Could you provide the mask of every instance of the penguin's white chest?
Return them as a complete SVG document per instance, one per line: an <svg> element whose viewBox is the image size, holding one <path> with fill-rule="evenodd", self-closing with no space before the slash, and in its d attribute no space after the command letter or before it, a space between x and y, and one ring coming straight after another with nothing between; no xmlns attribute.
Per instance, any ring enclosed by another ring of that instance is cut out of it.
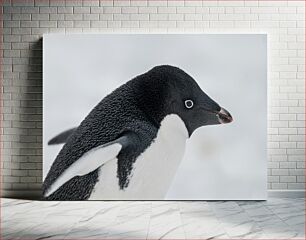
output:
<svg viewBox="0 0 306 240"><path fill-rule="evenodd" d="M172 114L165 117L161 123L161 126L156 137L151 144L134 162L132 171L129 177L129 185L123 190L119 188L117 173L117 159L108 162L102 166L99 175L99 179L89 199L92 200L97 199L130 200L141 199L145 200L164 199L171 184L178 167L184 155L186 142L188 136L188 132L184 123L178 115Z"/></svg>

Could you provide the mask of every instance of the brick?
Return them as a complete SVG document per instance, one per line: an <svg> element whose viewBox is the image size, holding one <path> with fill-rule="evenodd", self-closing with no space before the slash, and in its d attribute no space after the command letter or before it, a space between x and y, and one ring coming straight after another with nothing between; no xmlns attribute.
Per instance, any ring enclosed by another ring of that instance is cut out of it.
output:
<svg viewBox="0 0 306 240"><path fill-rule="evenodd" d="M3 9L3 13L5 14L10 13L8 14L13 13L21 13L21 7L14 7L8 6L4 6Z"/></svg>
<svg viewBox="0 0 306 240"><path fill-rule="evenodd" d="M138 13L138 8L136 7L122 7L121 10L122 13L125 14L129 14Z"/></svg>
<svg viewBox="0 0 306 240"><path fill-rule="evenodd" d="M297 106L298 104L298 100L279 100L280 104L280 106L291 106L289 107L293 106Z"/></svg>
<svg viewBox="0 0 306 240"><path fill-rule="evenodd" d="M234 10L235 14L236 13L242 14L249 13L251 12L251 8L249 7L235 7Z"/></svg>
<svg viewBox="0 0 306 240"><path fill-rule="evenodd" d="M209 21L195 21L195 27L198 28L208 28L209 26Z"/></svg>
<svg viewBox="0 0 306 240"><path fill-rule="evenodd" d="M162 28L175 28L176 26L176 21L158 21L158 26Z"/></svg>
<svg viewBox="0 0 306 240"><path fill-rule="evenodd" d="M167 6L167 1L159 0L148 0L148 6Z"/></svg>
<svg viewBox="0 0 306 240"><path fill-rule="evenodd" d="M31 14L15 14L13 15L12 16L12 20L31 20Z"/></svg>
<svg viewBox="0 0 306 240"><path fill-rule="evenodd" d="M219 6L243 6L244 4L244 2L240 1L229 1L223 0L225 1L218 1Z"/></svg>
<svg viewBox="0 0 306 240"><path fill-rule="evenodd" d="M178 21L184 20L184 14L169 14L168 17L170 21L175 21L173 20Z"/></svg>
<svg viewBox="0 0 306 240"><path fill-rule="evenodd" d="M13 2L12 0L12 5L15 6L25 6L27 7L34 6L34 0L14 0Z"/></svg>
<svg viewBox="0 0 306 240"><path fill-rule="evenodd" d="M282 135L286 135L297 134L297 129L295 128L279 128L279 134Z"/></svg>
<svg viewBox="0 0 306 240"><path fill-rule="evenodd" d="M73 27L73 21L58 21L58 27L62 28L66 28L67 27L68 28Z"/></svg>
<svg viewBox="0 0 306 240"><path fill-rule="evenodd" d="M9 183L13 183L21 181L20 180L20 178L19 177L11 176L4 176L3 179L4 182Z"/></svg>
<svg viewBox="0 0 306 240"><path fill-rule="evenodd" d="M305 153L305 149L287 149L288 156L289 155L296 155L294 154L300 155L304 155Z"/></svg>
<svg viewBox="0 0 306 240"><path fill-rule="evenodd" d="M287 185L288 187L287 183L272 183L272 189L276 189L274 190L279 189L287 189Z"/></svg>
<svg viewBox="0 0 306 240"><path fill-rule="evenodd" d="M196 8L196 13L203 14L208 14L210 10L208 7L196 7L195 10Z"/></svg>
<svg viewBox="0 0 306 240"><path fill-rule="evenodd" d="M283 128L288 128L288 121L271 121L271 127L276 127L280 128L285 127Z"/></svg>
<svg viewBox="0 0 306 240"><path fill-rule="evenodd" d="M99 14L83 14L83 19L86 20L99 20Z"/></svg>
<svg viewBox="0 0 306 240"><path fill-rule="evenodd" d="M297 182L300 183L305 183L305 176L297 176ZM305 171L305 169L303 170ZM306 172L304 172L304 173L305 173Z"/></svg>
<svg viewBox="0 0 306 240"><path fill-rule="evenodd" d="M100 21L105 20L113 20L113 14L99 14L99 20L102 20Z"/></svg>
<svg viewBox="0 0 306 240"><path fill-rule="evenodd" d="M37 6L49 6L50 2L49 4L49 0L35 0L35 1L34 5Z"/></svg>
<svg viewBox="0 0 306 240"><path fill-rule="evenodd" d="M305 114L297 114L297 120L305 120Z"/></svg>
<svg viewBox="0 0 306 240"><path fill-rule="evenodd" d="M3 41L6 42L20 42L21 40L21 36L11 35L7 35L3 36Z"/></svg>
<svg viewBox="0 0 306 240"><path fill-rule="evenodd" d="M14 34L18 35L22 35L31 34L31 28L13 28L12 31L13 36Z"/></svg>
<svg viewBox="0 0 306 240"><path fill-rule="evenodd" d="M280 120L296 120L296 114L280 114Z"/></svg>
<svg viewBox="0 0 306 240"><path fill-rule="evenodd" d="M39 8L37 7L21 7L21 13L33 13L31 14L35 13L39 13Z"/></svg>
<svg viewBox="0 0 306 240"><path fill-rule="evenodd" d="M167 13L169 14L173 13L176 13L176 7L158 7L157 11L159 11L157 12L163 14Z"/></svg>
<svg viewBox="0 0 306 240"><path fill-rule="evenodd" d="M26 170L16 170L15 169L11 170L12 177L13 176L17 176L15 177L23 176L27 176L28 175L28 171Z"/></svg>
<svg viewBox="0 0 306 240"><path fill-rule="evenodd" d="M292 176L303 176L305 173L305 169L289 169L289 175Z"/></svg>
<svg viewBox="0 0 306 240"><path fill-rule="evenodd" d="M102 6L113 6L114 5L113 0L100 0L99 5Z"/></svg>
<svg viewBox="0 0 306 240"><path fill-rule="evenodd" d="M27 176L25 177L20 177L20 181L26 183L36 182L36 177Z"/></svg>
<svg viewBox="0 0 306 240"><path fill-rule="evenodd" d="M82 20L82 16L83 18L82 14L65 14L65 20Z"/></svg>
<svg viewBox="0 0 306 240"><path fill-rule="evenodd" d="M299 135L294 135L289 136L289 141L293 141L302 142L305 140L305 135L301 135L303 134ZM298 133L296 130L296 134Z"/></svg>
<svg viewBox="0 0 306 240"><path fill-rule="evenodd" d="M219 14L219 20L229 20L227 21L234 20L243 20L243 16L238 14Z"/></svg>
<svg viewBox="0 0 306 240"><path fill-rule="evenodd" d="M91 13L99 13L100 14L101 13L102 15L103 11L103 8L101 7L91 7L90 10Z"/></svg>
<svg viewBox="0 0 306 240"><path fill-rule="evenodd" d="M39 24L40 27L49 27L47 28L53 27L57 27L57 22L55 21L40 21Z"/></svg>
<svg viewBox="0 0 306 240"><path fill-rule="evenodd" d="M210 26L213 28L233 28L234 26L234 22L232 21L211 21Z"/></svg>
<svg viewBox="0 0 306 240"><path fill-rule="evenodd" d="M304 163L305 159L305 158L303 154L299 154L298 152L298 155L292 155L288 156L288 160L291 161L303 161Z"/></svg>
<svg viewBox="0 0 306 240"><path fill-rule="evenodd" d="M73 7L58 7L57 9L57 13L60 14L72 14L73 12Z"/></svg>
<svg viewBox="0 0 306 240"><path fill-rule="evenodd" d="M20 51L18 50L4 50L3 55L5 57L20 57Z"/></svg>
<svg viewBox="0 0 306 240"><path fill-rule="evenodd" d="M140 21L140 28L157 28L158 26L158 21Z"/></svg>
<svg viewBox="0 0 306 240"><path fill-rule="evenodd" d="M202 6L202 1L200 0L185 0L185 6L188 6L186 7L191 6Z"/></svg>
<svg viewBox="0 0 306 240"><path fill-rule="evenodd" d="M296 163L294 162L280 162L279 165L280 163L280 168L286 168L284 169L292 168L296 168Z"/></svg>
<svg viewBox="0 0 306 240"><path fill-rule="evenodd" d="M32 20L49 20L49 14L32 14Z"/></svg>
<svg viewBox="0 0 306 240"><path fill-rule="evenodd" d="M3 23L3 27L6 28L6 27L9 28L20 27L20 21L4 21Z"/></svg>
<svg viewBox="0 0 306 240"><path fill-rule="evenodd" d="M149 20L149 14L134 14L130 16L130 20Z"/></svg>
<svg viewBox="0 0 306 240"><path fill-rule="evenodd" d="M65 14L51 14L50 16L50 20L53 21L65 20Z"/></svg>
<svg viewBox="0 0 306 240"><path fill-rule="evenodd" d="M280 144L280 148L296 148L296 143L294 142L281 142Z"/></svg>
<svg viewBox="0 0 306 240"><path fill-rule="evenodd" d="M138 28L139 26L139 21L123 21L121 24L122 27L125 28Z"/></svg>
<svg viewBox="0 0 306 240"><path fill-rule="evenodd" d="M100 3L99 0L91 0L89 1L81 1L83 4L83 6L99 6ZM107 5L107 2L112 2L110 1L105 1Z"/></svg>
<svg viewBox="0 0 306 240"><path fill-rule="evenodd" d="M268 168L270 169L279 168L280 164L279 162L268 162Z"/></svg>
<svg viewBox="0 0 306 240"><path fill-rule="evenodd" d="M154 20L152 21L159 20L168 20L168 15L166 14L150 14L150 20Z"/></svg>
<svg viewBox="0 0 306 240"><path fill-rule="evenodd" d="M258 20L258 15L256 14L245 14L243 15L245 20L252 20L253 21Z"/></svg>
<svg viewBox="0 0 306 240"><path fill-rule="evenodd" d="M74 21L74 27L81 28L89 28L90 26L90 21Z"/></svg>
<svg viewBox="0 0 306 240"><path fill-rule="evenodd" d="M119 7L104 7L103 13L107 13L111 14L116 13L121 13L121 8Z"/></svg>
<svg viewBox="0 0 306 240"><path fill-rule="evenodd" d="M12 175L12 171L9 169L1 169L1 172L2 176L11 176Z"/></svg>
<svg viewBox="0 0 306 240"><path fill-rule="evenodd" d="M305 189L305 183L288 183L288 189Z"/></svg>
<svg viewBox="0 0 306 240"><path fill-rule="evenodd" d="M251 27L256 28L278 28L279 26L279 22L277 21L252 21L251 23Z"/></svg>
<svg viewBox="0 0 306 240"><path fill-rule="evenodd" d="M139 6L137 7L142 6L147 6L148 4L146 0L130 0L130 5L133 6Z"/></svg>
<svg viewBox="0 0 306 240"><path fill-rule="evenodd" d="M185 20L188 21L192 20L201 21L202 19L202 15L200 14L185 14Z"/></svg>
<svg viewBox="0 0 306 240"><path fill-rule="evenodd" d="M39 10L40 8L40 13L52 14L57 13L57 7L40 7ZM52 1L54 0L50 0Z"/></svg>
<svg viewBox="0 0 306 240"><path fill-rule="evenodd" d="M157 7L139 7L138 10L139 13L157 13Z"/></svg>
<svg viewBox="0 0 306 240"><path fill-rule="evenodd" d="M130 6L130 1L128 0L118 0L114 1L114 6Z"/></svg>
<svg viewBox="0 0 306 240"><path fill-rule="evenodd" d="M196 8L194 7L177 7L177 13L185 13L185 14L187 13L192 14L196 12Z"/></svg>
<svg viewBox="0 0 306 240"><path fill-rule="evenodd" d="M177 21L177 27L180 28L194 28L195 23L193 22L195 21Z"/></svg>
<svg viewBox="0 0 306 240"><path fill-rule="evenodd" d="M114 14L113 18L114 16L114 20L129 20L130 18L131 17L127 14Z"/></svg>
<svg viewBox="0 0 306 240"><path fill-rule="evenodd" d="M91 21L91 27L96 28L102 28L100 27L105 28L107 27L107 21Z"/></svg>
<svg viewBox="0 0 306 240"><path fill-rule="evenodd" d="M65 6L66 5L66 1L64 0L50 0L50 6Z"/></svg>
<svg viewBox="0 0 306 240"><path fill-rule="evenodd" d="M289 123L289 127L305 127L305 121L290 121Z"/></svg>
<svg viewBox="0 0 306 240"><path fill-rule="evenodd" d="M46 33L49 33L49 29L47 28L32 28L32 34L37 35L35 34L40 35L42 35Z"/></svg>
<svg viewBox="0 0 306 240"><path fill-rule="evenodd" d="M121 28L121 21L107 21L107 28Z"/></svg>
<svg viewBox="0 0 306 240"><path fill-rule="evenodd" d="M287 161L288 158L287 155L271 155L272 159L272 161L283 162L283 161ZM269 154L272 154L274 153L270 153L272 152L269 150Z"/></svg>
<svg viewBox="0 0 306 240"><path fill-rule="evenodd" d="M270 14L273 13L278 13L278 8L276 7L252 7L251 9L251 13L255 13L259 14L266 13Z"/></svg>
<svg viewBox="0 0 306 240"><path fill-rule="evenodd" d="M296 176L280 176L280 182L282 183L283 182L288 183L292 183L296 182Z"/></svg>
<svg viewBox="0 0 306 240"><path fill-rule="evenodd" d="M283 7L285 6L279 8L279 13L286 13L295 14L297 12L296 7Z"/></svg>
<svg viewBox="0 0 306 240"><path fill-rule="evenodd" d="M78 13L89 14L91 11L90 7L74 7L73 9L73 13Z"/></svg>

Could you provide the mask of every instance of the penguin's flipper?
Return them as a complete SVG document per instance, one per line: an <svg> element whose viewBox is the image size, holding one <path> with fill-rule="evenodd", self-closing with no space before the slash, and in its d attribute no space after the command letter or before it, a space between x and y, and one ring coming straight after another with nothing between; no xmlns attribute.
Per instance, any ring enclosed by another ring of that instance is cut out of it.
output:
<svg viewBox="0 0 306 240"><path fill-rule="evenodd" d="M100 167L107 162L111 160L117 159L117 156L123 147L127 146L133 140L131 136L128 134L124 135L113 141L99 146L92 149L87 152L81 157L71 165L57 178L47 190L44 195L44 197L47 197L53 193L60 188L60 187L71 179L77 176L82 176L88 174L93 171Z"/></svg>
<svg viewBox="0 0 306 240"><path fill-rule="evenodd" d="M66 142L68 138L77 128L77 127L73 128L72 128L65 131L57 135L51 139L49 140L48 145L50 145L61 144L66 143Z"/></svg>

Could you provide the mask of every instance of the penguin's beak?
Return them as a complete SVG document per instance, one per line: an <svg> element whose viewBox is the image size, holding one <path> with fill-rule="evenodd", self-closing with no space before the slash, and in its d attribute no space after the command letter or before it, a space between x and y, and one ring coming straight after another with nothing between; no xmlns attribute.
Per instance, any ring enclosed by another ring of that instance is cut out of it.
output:
<svg viewBox="0 0 306 240"><path fill-rule="evenodd" d="M229 112L225 109L221 107L221 109L217 114L218 120L220 124L224 124L229 123L233 121L233 119Z"/></svg>

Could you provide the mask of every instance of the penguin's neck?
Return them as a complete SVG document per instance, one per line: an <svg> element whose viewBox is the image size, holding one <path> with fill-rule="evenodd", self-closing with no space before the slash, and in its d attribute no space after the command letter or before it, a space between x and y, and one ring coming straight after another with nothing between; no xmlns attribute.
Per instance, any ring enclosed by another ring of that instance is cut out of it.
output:
<svg viewBox="0 0 306 240"><path fill-rule="evenodd" d="M178 167L184 156L186 141L189 135L186 127L182 119L177 114L169 114L162 121L156 137L151 144L139 157L134 164L129 185L126 190L126 193L131 193L126 195L127 199L160 200L165 198L169 188L177 171Z"/></svg>
<svg viewBox="0 0 306 240"><path fill-rule="evenodd" d="M173 137L178 137L183 140L183 139L186 141L188 137L188 131L182 119L176 114L170 114L165 116L163 120L161 121L159 130L155 139L156 140L158 140L160 136L161 137L166 140L170 142L170 146L173 145L176 147L175 145L176 139Z"/></svg>

